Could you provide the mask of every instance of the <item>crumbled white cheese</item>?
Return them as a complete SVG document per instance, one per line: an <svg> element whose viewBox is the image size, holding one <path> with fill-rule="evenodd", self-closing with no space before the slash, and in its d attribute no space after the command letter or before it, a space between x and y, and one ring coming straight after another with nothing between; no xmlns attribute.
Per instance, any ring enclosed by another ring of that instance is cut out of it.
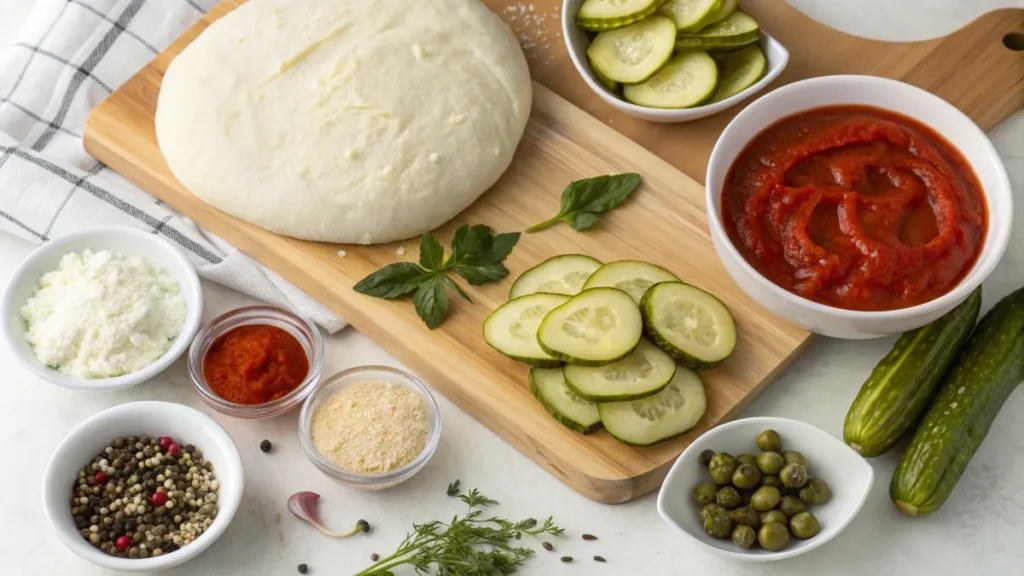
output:
<svg viewBox="0 0 1024 576"><path fill-rule="evenodd" d="M184 326L187 308L176 280L160 267L143 258L106 251L96 252L86 251L64 255L57 269L42 276L34 294L19 311L27 323L27 340L41 362L71 376L82 378L108 378L135 372L153 363L165 353Z"/></svg>

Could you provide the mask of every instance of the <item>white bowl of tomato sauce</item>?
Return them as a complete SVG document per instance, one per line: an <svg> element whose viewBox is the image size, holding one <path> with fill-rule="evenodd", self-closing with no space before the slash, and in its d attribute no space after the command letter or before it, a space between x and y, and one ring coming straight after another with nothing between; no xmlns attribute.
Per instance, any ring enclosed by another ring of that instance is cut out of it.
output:
<svg viewBox="0 0 1024 576"><path fill-rule="evenodd" d="M868 76L828 76L801 81L779 89L755 101L732 120L718 140L710 158L706 180L707 206L712 240L726 269L747 295L776 314L801 327L826 336L849 339L865 339L908 331L932 322L957 306L988 277L1005 253L1012 227L1012 195L1006 170L987 136L970 118L939 97L903 82Z"/></svg>

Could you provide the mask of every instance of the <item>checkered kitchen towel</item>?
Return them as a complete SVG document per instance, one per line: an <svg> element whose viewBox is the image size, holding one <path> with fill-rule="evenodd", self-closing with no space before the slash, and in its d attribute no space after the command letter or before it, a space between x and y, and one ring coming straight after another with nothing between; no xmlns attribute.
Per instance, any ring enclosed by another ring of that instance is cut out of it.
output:
<svg viewBox="0 0 1024 576"><path fill-rule="evenodd" d="M346 325L344 321L276 274L260 266L221 239L196 227L192 222L138 188L85 152L81 137L88 112L174 40L215 4L217 0L40 0L12 45L0 54L0 229L37 243L92 226L108 224L130 225L163 236L187 253L201 276L269 302L299 310L332 334Z"/></svg>

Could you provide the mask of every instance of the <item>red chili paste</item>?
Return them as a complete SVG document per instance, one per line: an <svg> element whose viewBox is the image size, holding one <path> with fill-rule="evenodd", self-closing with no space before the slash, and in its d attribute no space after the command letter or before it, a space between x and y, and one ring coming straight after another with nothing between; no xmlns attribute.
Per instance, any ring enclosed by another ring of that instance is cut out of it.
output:
<svg viewBox="0 0 1024 576"><path fill-rule="evenodd" d="M829 306L854 310L892 310L921 304L947 293L969 272L980 253L987 229L986 203L978 179L960 152L933 130L914 120L891 112L864 106L838 106L811 110L784 119L759 134L738 157L727 176L722 196L723 218L728 235L745 259L764 276L788 291Z"/></svg>
<svg viewBox="0 0 1024 576"><path fill-rule="evenodd" d="M232 329L215 340L203 358L203 374L212 391L225 400L238 404L262 404L285 396L300 385L309 372L309 360L302 346L294 336L282 328L269 325L244 325Z"/></svg>

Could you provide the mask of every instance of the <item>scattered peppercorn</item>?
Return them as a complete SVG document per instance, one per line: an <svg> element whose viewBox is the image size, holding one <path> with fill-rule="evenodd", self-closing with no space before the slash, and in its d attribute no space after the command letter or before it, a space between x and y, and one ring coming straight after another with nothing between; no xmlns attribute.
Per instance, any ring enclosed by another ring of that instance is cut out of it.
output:
<svg viewBox="0 0 1024 576"><path fill-rule="evenodd" d="M259 446L261 451L265 453L269 453L272 449L272 445L270 441L266 439L261 441Z"/></svg>
<svg viewBox="0 0 1024 576"><path fill-rule="evenodd" d="M97 471L94 477L96 484L105 484L108 478L105 472L101 470L102 471Z"/></svg>
<svg viewBox="0 0 1024 576"><path fill-rule="evenodd" d="M570 556L562 556L560 560L565 563L569 563L573 561L573 558Z"/></svg>
<svg viewBox="0 0 1024 576"><path fill-rule="evenodd" d="M548 551L553 551L553 545L549 542L543 542L542 545L543 548Z"/></svg>
<svg viewBox="0 0 1024 576"><path fill-rule="evenodd" d="M308 570L308 566L304 563L302 563L297 566L297 571L301 574L306 574Z"/></svg>
<svg viewBox="0 0 1024 576"><path fill-rule="evenodd" d="M606 561L606 559L601 556L597 555L596 554L593 558L595 562L605 563Z"/></svg>
<svg viewBox="0 0 1024 576"><path fill-rule="evenodd" d="M591 534L586 534L586 533L582 535L582 539L584 540L591 541L599 539L595 536Z"/></svg>
<svg viewBox="0 0 1024 576"><path fill-rule="evenodd" d="M372 553L370 557L371 561L373 562L377 562L379 559L379 555L376 553Z"/></svg>

